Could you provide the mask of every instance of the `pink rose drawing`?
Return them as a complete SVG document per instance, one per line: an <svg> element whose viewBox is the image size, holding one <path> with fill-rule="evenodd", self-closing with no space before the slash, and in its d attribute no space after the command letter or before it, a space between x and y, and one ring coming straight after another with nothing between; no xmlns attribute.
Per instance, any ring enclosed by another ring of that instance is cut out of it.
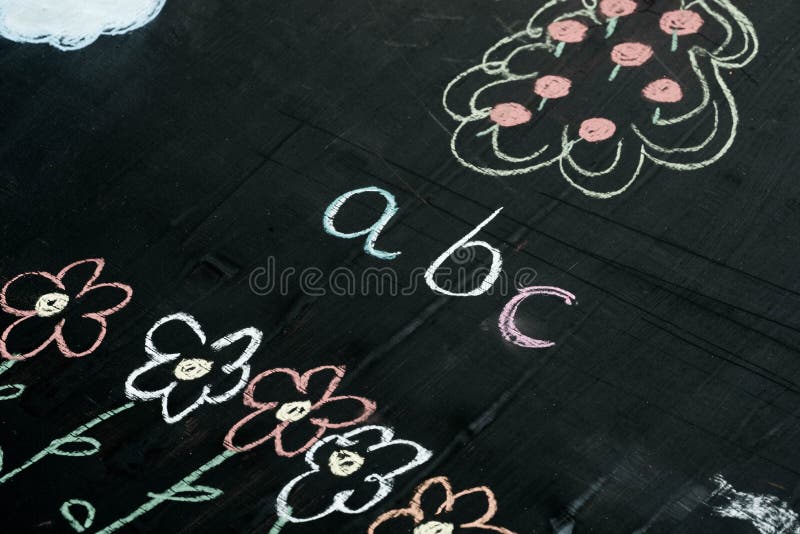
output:
<svg viewBox="0 0 800 534"><path fill-rule="evenodd" d="M679 84L673 80L666 78L662 78L649 83L642 91L643 97L654 102L665 103L674 103L678 102L683 98L683 94Z"/></svg>
<svg viewBox="0 0 800 534"><path fill-rule="evenodd" d="M664 13L660 19L660 28L666 33L671 35L674 34L681 36L697 33L703 25L703 18L697 12L689 10L677 10Z"/></svg>
<svg viewBox="0 0 800 534"><path fill-rule="evenodd" d="M672 36L671 51L675 52L678 48L678 37L695 34L699 32L704 23L703 19L696 11L681 9L664 13L661 18L659 24L662 31Z"/></svg>
<svg viewBox="0 0 800 534"><path fill-rule="evenodd" d="M506 127L510 127L526 123L531 120L532 115L530 111L522 105L517 103L502 103L494 106L490 113L490 119L497 124Z"/></svg>
<svg viewBox="0 0 800 534"><path fill-rule="evenodd" d="M586 24L575 20L559 20L554 22L547 26L548 33L552 39L558 43L554 51L555 57L560 57L568 43L579 43L585 39L589 28Z"/></svg>
<svg viewBox="0 0 800 534"><path fill-rule="evenodd" d="M613 81L616 77L621 67L638 67L643 65L653 57L654 51L649 45L635 42L625 42L617 45L613 48L610 55L612 62L616 64L608 81Z"/></svg>
<svg viewBox="0 0 800 534"><path fill-rule="evenodd" d="M605 37L608 38L612 36L617 26L620 17L628 16L634 13L637 8L636 2L632 0L601 0L599 7L601 13L608 19L606 33Z"/></svg>
<svg viewBox="0 0 800 534"><path fill-rule="evenodd" d="M549 0L535 12L525 28L500 40L483 54L481 61L456 75L443 91L443 108L456 123L450 144L453 157L467 169L488 176L530 175L553 167L570 186L594 199L609 199L630 190L647 167L657 166L674 171L692 171L714 164L729 151L736 137L739 119L735 98L727 84L735 78L728 73L749 64L758 52L758 39L751 21L729 0L708 0L692 3L687 10L680 0L662 0L646 3L639 0L603 0L595 3L578 0Z"/></svg>
<svg viewBox="0 0 800 534"><path fill-rule="evenodd" d="M630 15L636 11L637 5L635 1L631 0L601 0L599 5L600 11L604 16L610 18L626 16Z"/></svg>
<svg viewBox="0 0 800 534"><path fill-rule="evenodd" d="M549 75L544 75L536 80L534 87L534 93L542 98L539 107L540 112L548 100L562 98L568 96L572 83L570 79L561 76Z"/></svg>
<svg viewBox="0 0 800 534"><path fill-rule="evenodd" d="M6 328L0 336L0 357L9 360L25 360L38 354L52 343L64 356L72 358L87 356L95 351L102 343L107 333L107 318L119 311L130 302L133 292L130 286L117 282L98 282L105 265L104 259L87 259L72 263L55 274L41 271L21 273L10 280L0 289L0 308L5 312L19 318Z"/></svg>

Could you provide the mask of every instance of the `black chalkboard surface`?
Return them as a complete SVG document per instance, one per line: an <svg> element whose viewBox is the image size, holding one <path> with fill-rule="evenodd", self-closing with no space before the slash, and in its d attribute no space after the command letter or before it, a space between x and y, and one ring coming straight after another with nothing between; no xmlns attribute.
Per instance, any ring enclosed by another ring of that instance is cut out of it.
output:
<svg viewBox="0 0 800 534"><path fill-rule="evenodd" d="M0 533L482 533L800 533L800 279L797 275L800 203L797 94L800 11L794 2L739 0L369 0L331 1L0 0L0 208L3 214L0 268Z"/></svg>

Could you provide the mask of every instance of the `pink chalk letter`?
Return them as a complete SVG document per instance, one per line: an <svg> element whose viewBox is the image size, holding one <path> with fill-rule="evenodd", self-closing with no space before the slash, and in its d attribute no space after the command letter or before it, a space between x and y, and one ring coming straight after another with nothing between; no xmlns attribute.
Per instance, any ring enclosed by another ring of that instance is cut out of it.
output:
<svg viewBox="0 0 800 534"><path fill-rule="evenodd" d="M521 303L529 297L535 295L548 295L562 298L567 305L571 305L576 299L575 295L567 291L557 287L545 286L532 286L523 289L513 298L508 302L501 313L498 325L503 338L521 347L538 349L550 347L555 345L553 341L535 339L525 335L518 329L515 323L515 316Z"/></svg>

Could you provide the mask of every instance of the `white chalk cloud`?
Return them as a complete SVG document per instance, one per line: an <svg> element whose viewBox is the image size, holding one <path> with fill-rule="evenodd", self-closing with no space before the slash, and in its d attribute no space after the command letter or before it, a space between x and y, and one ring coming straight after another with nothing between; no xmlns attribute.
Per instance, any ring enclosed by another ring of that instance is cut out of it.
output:
<svg viewBox="0 0 800 534"><path fill-rule="evenodd" d="M152 21L160 12L166 0L0 0L0 35L15 42L38 43L46 43L65 51L80 49L92 43L101 35L120 35L137 29Z"/></svg>

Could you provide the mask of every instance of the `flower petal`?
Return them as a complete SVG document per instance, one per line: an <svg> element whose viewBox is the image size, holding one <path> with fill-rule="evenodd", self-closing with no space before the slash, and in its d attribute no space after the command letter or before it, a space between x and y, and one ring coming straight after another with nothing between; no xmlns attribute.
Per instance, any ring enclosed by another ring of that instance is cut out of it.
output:
<svg viewBox="0 0 800 534"><path fill-rule="evenodd" d="M323 517L335 511L342 511L346 513L360 513L356 510L365 510L374 505L374 498L381 490L380 484L375 482L366 483L359 479L333 477L330 473L311 471L303 475L302 489L313 488L313 492L305 491L291 491L297 486L291 486L285 496L285 504L287 508L291 506L291 519L286 519L294 523L313 521Z"/></svg>
<svg viewBox="0 0 800 534"><path fill-rule="evenodd" d="M131 287L127 285L119 283L102 283L91 286L77 295L76 300L79 305L88 311L97 315L106 316L113 314L120 310L130 302L133 292Z"/></svg>
<svg viewBox="0 0 800 534"><path fill-rule="evenodd" d="M107 323L104 317L90 314L80 317L73 317L63 320L56 327L54 336L58 348L65 357L73 358L86 356L94 352L102 344L107 332Z"/></svg>
<svg viewBox="0 0 800 534"><path fill-rule="evenodd" d="M344 367L328 366L323 366L309 370L301 375L296 371L288 368L277 368L268 370L253 378L244 393L244 401L246 405L256 407L273 406L279 403L301 400L310 400L314 406L327 399L336 388L344 375L345 371ZM257 389L268 392L270 400L256 399Z"/></svg>
<svg viewBox="0 0 800 534"><path fill-rule="evenodd" d="M171 366L165 364L165 362L149 361L141 367L133 371L128 377L125 384L125 390L126 396L132 400L152 400L164 396L175 387L177 383Z"/></svg>
<svg viewBox="0 0 800 534"><path fill-rule="evenodd" d="M170 361L179 357L188 348L186 338L187 334L191 337L187 338L194 341L199 340L201 345L205 345L206 338L201 326L195 318L188 314L181 312L163 317L157 321L146 335L145 344L145 349L150 358L156 361ZM159 339L154 340L155 336Z"/></svg>
<svg viewBox="0 0 800 534"><path fill-rule="evenodd" d="M409 509L416 514L430 519L437 515L443 510L449 509L453 503L453 490L448 478L440 476L429 479L418 486L409 504Z"/></svg>
<svg viewBox="0 0 800 534"><path fill-rule="evenodd" d="M241 368L247 363L254 354L260 345L263 335L261 331L253 327L249 327L227 335L211 344L211 349L218 352L234 346L238 346L238 341L247 340L247 345L244 350L237 354L236 358L224 365L223 369L228 373Z"/></svg>
<svg viewBox="0 0 800 534"><path fill-rule="evenodd" d="M497 510L497 502L493 492L487 486L481 486L462 491L454 494L452 501L448 506L442 505L441 512L447 512L452 522L459 524L464 528L469 528L484 524L493 518Z"/></svg>
<svg viewBox="0 0 800 534"><path fill-rule="evenodd" d="M284 457L293 457L305 452L311 448L325 433L327 429L314 423L313 420L303 419L287 425L282 425L277 428L274 434L275 444L275 450L278 455Z"/></svg>
<svg viewBox="0 0 800 534"><path fill-rule="evenodd" d="M262 408L249 414L233 425L224 438L224 445L227 449L239 452L248 451L266 442L282 431L285 427L292 424L288 421L281 422L277 419L271 408Z"/></svg>
<svg viewBox="0 0 800 534"><path fill-rule="evenodd" d="M22 317L35 314L35 304L40 297L45 294L58 291L64 291L64 287L56 277L46 272L28 272L17 275L7 282L0 291L0 308L7 313Z"/></svg>
<svg viewBox="0 0 800 534"><path fill-rule="evenodd" d="M369 455L370 469L374 478L380 478L389 479L394 478L411 470L428 461L432 457L432 452L414 442L400 439L393 439L390 441L370 447L367 451Z"/></svg>
<svg viewBox="0 0 800 534"><path fill-rule="evenodd" d="M67 357L81 357L91 354L100 346L107 333L107 325L104 317L88 314L83 316L73 316L62 320L60 326L56 328L55 337L56 343L63 355Z"/></svg>
<svg viewBox="0 0 800 534"><path fill-rule="evenodd" d="M325 401L320 403L318 407L313 411L311 421L315 424L327 428L336 429L354 426L365 421L375 412L376 406L374 401L362 397L354 396L338 396L336 397L330 397Z"/></svg>
<svg viewBox="0 0 800 534"><path fill-rule="evenodd" d="M287 521L297 523L313 521L336 511L351 514L362 513L388 496L394 484L394 476L419 464L410 464L401 469L397 469L387 476L382 476L371 472L369 455L374 448L402 442L403 440L392 441L393 431L387 427L369 426L359 428L341 435L331 435L317 442L306 454L306 461L312 469L290 481L281 491L277 500L277 508L279 515ZM328 471L327 459L333 451L343 447L365 456L365 462L361 469L343 480L353 483L349 488ZM301 517L290 505L293 489L301 482L305 493L311 487L315 496L320 488L327 493L328 488L335 493L328 507L311 515L304 511ZM363 445L373 442L376 430L380 436L380 442L365 449ZM366 437L365 443L361 443L359 438L362 434ZM346 488L336 492L342 485Z"/></svg>
<svg viewBox="0 0 800 534"><path fill-rule="evenodd" d="M162 396L162 416L165 422L169 424L173 424L179 421L194 411L208 401L208 386L196 384L192 382L182 382L173 387Z"/></svg>
<svg viewBox="0 0 800 534"><path fill-rule="evenodd" d="M218 404L229 400L238 394L247 384L250 373L250 365L243 365L235 369L227 370L223 367L223 372L227 379L220 383L208 384L208 401L212 404Z"/></svg>
<svg viewBox="0 0 800 534"><path fill-rule="evenodd" d="M380 515L368 528L367 534L385 534L398 533L407 534L411 533L416 526L423 521L422 517L417 518L411 510L403 509L391 510Z"/></svg>
<svg viewBox="0 0 800 534"><path fill-rule="evenodd" d="M55 328L58 323L51 318L42 318L35 315L30 315L19 319L7 327L0 338L0 357L10 360L23 360L37 355L53 341L56 335Z"/></svg>
<svg viewBox="0 0 800 534"><path fill-rule="evenodd" d="M56 277L63 285L69 295L79 296L95 282L100 275L105 265L105 260L98 258L77 261L63 268L56 276Z"/></svg>

